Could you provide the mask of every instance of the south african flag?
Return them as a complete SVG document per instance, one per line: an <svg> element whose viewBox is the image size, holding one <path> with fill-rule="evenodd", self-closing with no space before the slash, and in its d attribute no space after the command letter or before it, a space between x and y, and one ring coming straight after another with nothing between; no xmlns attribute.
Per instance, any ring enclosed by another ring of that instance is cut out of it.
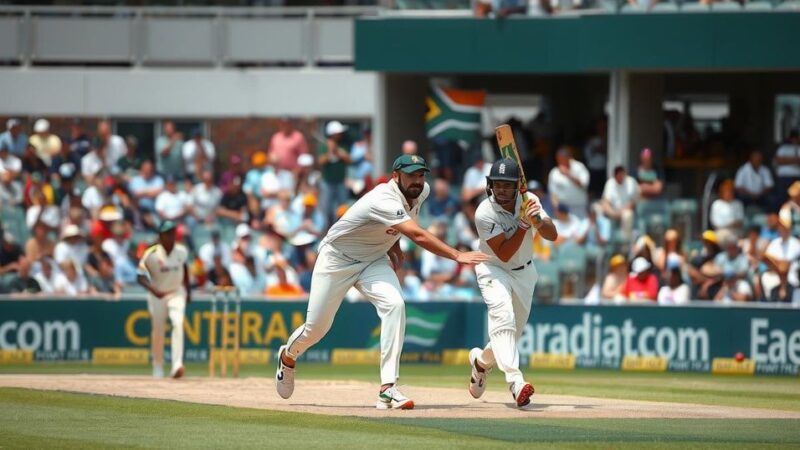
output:
<svg viewBox="0 0 800 450"><path fill-rule="evenodd" d="M482 91L473 91L444 88L432 85L430 94L426 99L427 110L426 117L426 130L428 138L450 140L470 144L480 141L481 113L485 100L486 93Z"/></svg>

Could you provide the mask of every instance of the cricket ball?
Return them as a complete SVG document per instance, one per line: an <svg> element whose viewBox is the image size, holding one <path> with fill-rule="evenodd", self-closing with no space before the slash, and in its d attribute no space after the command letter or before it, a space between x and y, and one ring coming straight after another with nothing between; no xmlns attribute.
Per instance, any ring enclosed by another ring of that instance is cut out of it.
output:
<svg viewBox="0 0 800 450"><path fill-rule="evenodd" d="M737 352L735 355L735 360L738 362L742 362L744 359L744 354L741 352Z"/></svg>

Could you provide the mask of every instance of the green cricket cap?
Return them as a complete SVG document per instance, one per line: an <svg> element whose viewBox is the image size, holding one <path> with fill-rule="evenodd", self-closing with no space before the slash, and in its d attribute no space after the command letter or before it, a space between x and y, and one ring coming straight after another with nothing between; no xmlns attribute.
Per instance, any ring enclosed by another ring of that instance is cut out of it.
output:
<svg viewBox="0 0 800 450"><path fill-rule="evenodd" d="M430 171L423 157L415 155L401 155L393 162L393 171L401 171L405 173L412 173L421 170L428 172Z"/></svg>
<svg viewBox="0 0 800 450"><path fill-rule="evenodd" d="M159 233L164 233L175 229L176 227L176 223L170 220L165 220L167 221L162 222L160 226L159 227Z"/></svg>

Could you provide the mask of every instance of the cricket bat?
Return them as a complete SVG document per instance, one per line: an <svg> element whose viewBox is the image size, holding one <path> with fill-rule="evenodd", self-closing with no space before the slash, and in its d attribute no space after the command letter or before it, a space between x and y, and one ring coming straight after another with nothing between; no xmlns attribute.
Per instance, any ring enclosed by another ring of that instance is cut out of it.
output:
<svg viewBox="0 0 800 450"><path fill-rule="evenodd" d="M519 182L519 191L522 196L527 190L527 181L519 154L511 128L507 123L499 126L495 128L497 142L499 147L502 158L510 159L515 161L519 168L520 177ZM528 199L525 196L521 208L524 211L527 207ZM536 223L541 222L541 215L537 215L535 219Z"/></svg>

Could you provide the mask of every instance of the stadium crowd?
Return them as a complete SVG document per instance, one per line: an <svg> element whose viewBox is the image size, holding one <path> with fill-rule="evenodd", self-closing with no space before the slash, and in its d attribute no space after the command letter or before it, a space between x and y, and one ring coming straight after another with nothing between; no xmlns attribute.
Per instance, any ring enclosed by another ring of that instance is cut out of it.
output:
<svg viewBox="0 0 800 450"><path fill-rule="evenodd" d="M0 293L79 295L137 292L136 267L139 257L155 240L158 223L168 219L179 223L179 237L192 252L191 278L194 289L209 290L216 286L236 286L243 295L299 299L308 293L317 244L330 225L344 214L349 204L389 176L375 177L370 129L354 130L335 120L324 125L325 137L315 149L289 119L283 119L261 149L245 156L227 148L220 152L201 128L184 137L171 121L165 121L151 158L141 158L135 138L114 135L111 123L102 119L92 131L75 119L65 137L52 133L47 119L37 119L29 131L13 117L0 137ZM528 188L541 198L545 210L554 220L560 236L554 244L536 238L534 246L540 278L536 296L539 301L556 301L563 297L592 301L684 303L692 299L719 301L800 301L800 242L797 238L800 213L800 138L794 130L773 157L774 173L764 164L764 155L755 149L733 178L723 180L709 212L710 229L699 231L697 207L681 209L665 192L665 172L649 149L641 150L635 172L618 166L609 179L605 176L607 152L603 119L580 153L565 145L547 156L548 126L539 116L518 136L530 181ZM430 156L435 170L430 181L432 192L419 219L423 226L462 250L478 248L473 218L479 202L485 197L485 176L491 163L478 151L454 161L452 145L434 142ZM403 238L406 261L398 271L407 300L452 299L471 300L479 298L473 269L419 250ZM683 153L687 140L665 129L667 155ZM416 142L406 141L400 150L406 154L421 154ZM347 299L359 300L355 289Z"/></svg>

